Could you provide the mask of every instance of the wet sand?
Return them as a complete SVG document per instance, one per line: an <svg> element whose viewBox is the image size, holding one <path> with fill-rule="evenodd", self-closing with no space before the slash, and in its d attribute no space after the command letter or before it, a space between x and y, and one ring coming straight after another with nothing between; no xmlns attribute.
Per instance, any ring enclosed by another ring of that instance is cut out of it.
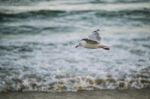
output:
<svg viewBox="0 0 150 99"><path fill-rule="evenodd" d="M93 91L88 91L72 92L62 92L58 93L42 92L12 92L0 93L0 99L150 99L150 89L141 89L139 90L109 90Z"/></svg>

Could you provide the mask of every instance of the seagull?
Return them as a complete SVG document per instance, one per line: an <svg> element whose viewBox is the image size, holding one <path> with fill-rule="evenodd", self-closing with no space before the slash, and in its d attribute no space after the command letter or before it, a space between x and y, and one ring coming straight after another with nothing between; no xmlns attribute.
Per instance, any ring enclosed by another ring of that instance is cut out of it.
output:
<svg viewBox="0 0 150 99"><path fill-rule="evenodd" d="M84 38L80 40L79 44L75 46L76 48L81 47L92 49L96 49L101 48L105 50L109 50L110 48L108 46L101 44L100 40L101 42L101 36L100 38L99 31L101 30L98 29L94 31L93 32L92 34L87 37L89 38Z"/></svg>

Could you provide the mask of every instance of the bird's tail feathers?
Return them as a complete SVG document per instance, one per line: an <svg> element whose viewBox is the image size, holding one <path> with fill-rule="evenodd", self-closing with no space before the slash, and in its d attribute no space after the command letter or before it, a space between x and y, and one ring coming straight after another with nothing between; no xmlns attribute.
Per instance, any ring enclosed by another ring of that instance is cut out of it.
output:
<svg viewBox="0 0 150 99"><path fill-rule="evenodd" d="M105 50L110 50L110 47L109 47L105 45L100 45L99 48L103 48Z"/></svg>

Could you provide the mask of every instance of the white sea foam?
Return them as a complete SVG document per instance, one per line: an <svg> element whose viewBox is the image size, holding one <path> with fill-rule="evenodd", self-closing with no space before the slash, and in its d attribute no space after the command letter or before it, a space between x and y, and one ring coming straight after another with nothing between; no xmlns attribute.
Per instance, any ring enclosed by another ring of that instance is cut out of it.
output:
<svg viewBox="0 0 150 99"><path fill-rule="evenodd" d="M150 44L149 15L148 11L149 7L149 2L145 3L108 3L85 3L88 1L76 1L67 3L66 1L54 0L56 1L32 3L28 5L8 6L0 6L1 21L0 34L0 91L54 91L71 91L88 90L111 89L150 88ZM99 49L95 49L75 48L75 45L79 43L78 41L83 38L88 36L91 32L100 27L100 34L102 37L102 43L106 44L111 47L109 51ZM41 10L47 10L43 14ZM111 0L108 2L115 2L115 0ZM72 13L67 13L68 10Z"/></svg>
<svg viewBox="0 0 150 99"><path fill-rule="evenodd" d="M133 3L135 4L130 3L122 4L124 3L110 4L52 4L47 2L45 3L40 3L35 5L25 6L0 6L1 12L6 13L12 13L10 14L15 13L13 14L18 13L26 12L35 11L45 10L56 11L68 11L66 12L75 11L104 11L102 10L107 11L114 11L131 10L135 10L146 9L150 9L150 3Z"/></svg>

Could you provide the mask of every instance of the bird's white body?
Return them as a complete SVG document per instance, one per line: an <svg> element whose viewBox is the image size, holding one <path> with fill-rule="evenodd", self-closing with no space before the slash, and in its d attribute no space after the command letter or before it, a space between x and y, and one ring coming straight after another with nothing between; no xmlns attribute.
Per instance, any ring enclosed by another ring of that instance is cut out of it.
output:
<svg viewBox="0 0 150 99"><path fill-rule="evenodd" d="M87 48L94 49L98 48L100 45L101 44L93 44L87 43L87 42L82 40L81 42L80 40L80 46Z"/></svg>
<svg viewBox="0 0 150 99"><path fill-rule="evenodd" d="M102 48L106 50L109 50L109 47L101 44L100 42L101 38L98 32L100 30L98 30L94 31L90 36L89 34L88 38L86 38L82 39L79 43L80 44L76 46L76 48L80 46L81 47L93 49Z"/></svg>

